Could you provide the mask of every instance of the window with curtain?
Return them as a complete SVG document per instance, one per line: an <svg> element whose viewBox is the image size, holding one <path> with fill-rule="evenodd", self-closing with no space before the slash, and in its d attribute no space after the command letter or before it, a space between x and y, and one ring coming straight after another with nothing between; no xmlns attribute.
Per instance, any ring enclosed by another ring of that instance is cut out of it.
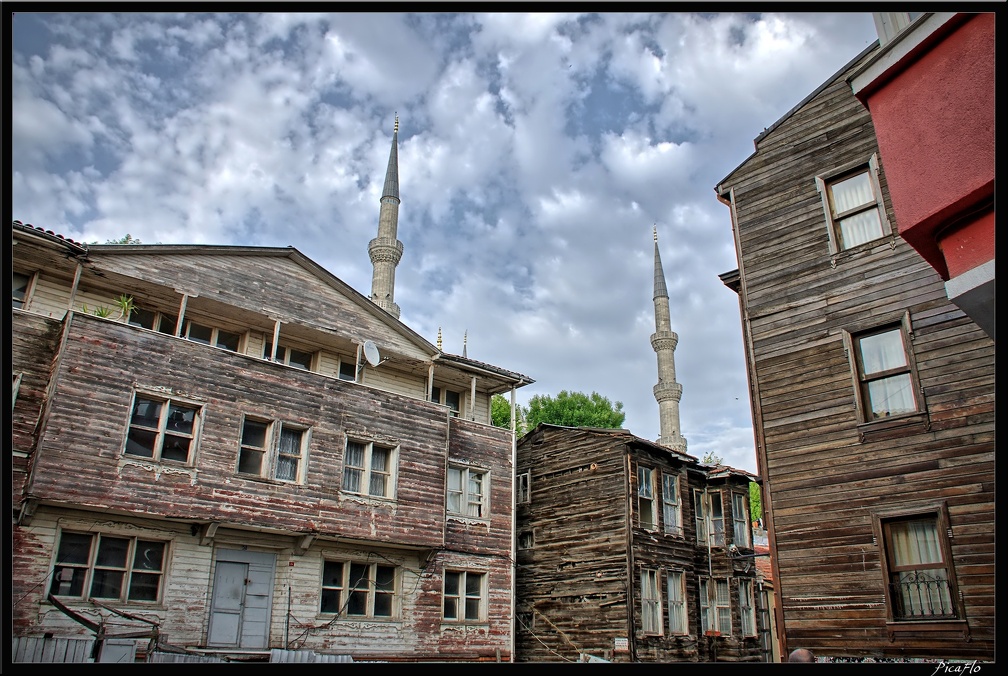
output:
<svg viewBox="0 0 1008 676"><path fill-rule="evenodd" d="M342 488L344 492L383 498L390 498L394 496L396 448L367 442L348 439L345 452Z"/></svg>
<svg viewBox="0 0 1008 676"><path fill-rule="evenodd" d="M882 530L885 541L885 561L888 574L890 609L894 620L956 619L958 615L952 578L946 559L945 534L938 514L927 514L886 520L882 522Z"/></svg>
<svg viewBox="0 0 1008 676"><path fill-rule="evenodd" d="M711 542L711 546L725 546L725 525L720 491L710 491L708 495L709 501L710 528Z"/></svg>
<svg viewBox="0 0 1008 676"><path fill-rule="evenodd" d="M695 524L697 535L697 542L707 544L707 506L703 490L694 489L694 508Z"/></svg>
<svg viewBox="0 0 1008 676"><path fill-rule="evenodd" d="M829 228L831 254L835 254L881 238L892 232L885 211L878 180L878 160L876 155L872 155L868 162L845 167L816 177L815 181L823 202L823 207Z"/></svg>
<svg viewBox="0 0 1008 676"><path fill-rule="evenodd" d="M746 501L746 496L740 493L732 492L733 543L737 546L746 548L750 547L749 528L749 519Z"/></svg>
<svg viewBox="0 0 1008 676"><path fill-rule="evenodd" d="M757 636L756 625L755 607L754 594L754 585L752 580L748 579L739 579L740 620L742 632L744 636Z"/></svg>
<svg viewBox="0 0 1008 676"><path fill-rule="evenodd" d="M657 570L649 569L644 569L641 573L642 626L644 633L649 634L662 634L662 613Z"/></svg>
<svg viewBox="0 0 1008 676"><path fill-rule="evenodd" d="M684 635L688 633L684 572L674 570L667 573L668 589L669 624L669 634Z"/></svg>
<svg viewBox="0 0 1008 676"><path fill-rule="evenodd" d="M280 433L276 467L275 478L284 481L296 481L300 478L299 473L303 449L302 442L305 430L293 427L282 423Z"/></svg>
<svg viewBox="0 0 1008 676"><path fill-rule="evenodd" d="M731 609L729 587L728 580L724 579L715 580L715 586L716 594L715 599L717 626L718 631L723 635L730 635L732 631L731 618Z"/></svg>
<svg viewBox="0 0 1008 676"><path fill-rule="evenodd" d="M449 514L478 518L486 518L488 514L487 496L488 492L488 474L484 471L474 468L458 465L450 465L448 471L448 487L446 499L446 509Z"/></svg>
<svg viewBox="0 0 1008 676"><path fill-rule="evenodd" d="M862 423L917 412L918 406L915 389L915 376L908 353L905 331L901 322L851 335L850 339L853 346L859 389L858 394Z"/></svg>

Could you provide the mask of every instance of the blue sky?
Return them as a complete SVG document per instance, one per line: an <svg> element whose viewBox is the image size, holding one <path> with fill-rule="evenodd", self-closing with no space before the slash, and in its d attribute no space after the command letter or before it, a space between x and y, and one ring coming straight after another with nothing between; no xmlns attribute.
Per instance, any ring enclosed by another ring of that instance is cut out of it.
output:
<svg viewBox="0 0 1008 676"><path fill-rule="evenodd" d="M755 453L737 297L717 276L737 267L728 209L715 198L714 186L753 152L753 139L877 39L870 13L319 13L17 13L12 19L12 217L84 242L103 242L129 234L145 243L293 246L367 296L373 273L366 246L377 233L379 202L396 112L399 116L400 209L398 235L405 249L396 273L395 299L405 323L435 344L440 327L445 351L468 356L522 373L537 381L517 393L520 404L537 393L595 392L623 404L628 431L647 439L658 438L657 361L649 339L653 330L653 225L657 230L678 346L675 353L682 429L692 456L716 455L732 466L755 472Z"/></svg>

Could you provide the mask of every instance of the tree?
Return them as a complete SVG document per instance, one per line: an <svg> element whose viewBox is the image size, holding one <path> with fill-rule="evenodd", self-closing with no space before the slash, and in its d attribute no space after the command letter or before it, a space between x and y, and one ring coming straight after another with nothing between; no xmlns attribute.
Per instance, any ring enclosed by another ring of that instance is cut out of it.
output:
<svg viewBox="0 0 1008 676"><path fill-rule="evenodd" d="M622 402L613 402L594 391L589 395L579 392L569 392L564 390L554 397L547 395L536 395L530 398L525 417L526 429L530 430L540 423L559 425L573 427L590 427L616 429L621 427L625 419Z"/></svg>
<svg viewBox="0 0 1008 676"><path fill-rule="evenodd" d="M701 462L705 464L716 465L721 465L723 461L722 457L717 455L712 451L708 451L701 459Z"/></svg>
<svg viewBox="0 0 1008 676"><path fill-rule="evenodd" d="M755 482L750 482L749 487L750 511L750 516L753 521L762 518L761 489L760 485Z"/></svg>
<svg viewBox="0 0 1008 676"><path fill-rule="evenodd" d="M511 425L511 406L509 401L501 394L494 394L491 399L491 421L494 426L510 429ZM516 405L516 426L515 431L517 436L523 435L525 431L524 418L524 411L521 405Z"/></svg>
<svg viewBox="0 0 1008 676"><path fill-rule="evenodd" d="M139 245L143 243L138 239L133 238L128 232L124 237L117 239L111 239L106 241L105 244L132 244Z"/></svg>

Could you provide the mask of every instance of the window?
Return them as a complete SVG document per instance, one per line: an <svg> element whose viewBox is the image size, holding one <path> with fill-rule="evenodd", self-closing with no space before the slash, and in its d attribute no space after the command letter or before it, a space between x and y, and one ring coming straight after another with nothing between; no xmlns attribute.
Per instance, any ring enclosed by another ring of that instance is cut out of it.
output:
<svg viewBox="0 0 1008 676"><path fill-rule="evenodd" d="M648 529L652 529L656 528L654 477L654 471L649 468L638 466L637 474L638 482L638 504L639 524L641 528Z"/></svg>
<svg viewBox="0 0 1008 676"><path fill-rule="evenodd" d="M185 323L184 337L193 341L237 352L239 350L242 334L213 327L202 325L187 319Z"/></svg>
<svg viewBox="0 0 1008 676"><path fill-rule="evenodd" d="M704 578L700 578L699 585L702 628L703 633L716 632L722 635L731 635L731 612L728 579L715 580Z"/></svg>
<svg viewBox="0 0 1008 676"><path fill-rule="evenodd" d="M471 622L486 622L487 595L487 574L468 571L454 571L446 570L444 580L443 605L443 619L448 621Z"/></svg>
<svg viewBox="0 0 1008 676"><path fill-rule="evenodd" d="M197 422L201 407L179 401L146 395L138 392L134 398L125 449L126 454L147 458L157 461L165 460L186 463L192 462L196 442Z"/></svg>
<svg viewBox="0 0 1008 676"><path fill-rule="evenodd" d="M941 506L924 513L884 518L879 521L884 545L883 558L883 569L887 579L887 599L889 616L892 621L949 620L961 617L957 604L958 595L953 571L949 564L949 547L946 535L950 529L945 508Z"/></svg>
<svg viewBox="0 0 1008 676"><path fill-rule="evenodd" d="M663 520L664 532L681 536L683 532L681 517L681 509L679 485L679 476L663 473L662 478Z"/></svg>
<svg viewBox="0 0 1008 676"><path fill-rule="evenodd" d="M865 331L860 333L844 334L845 344L849 344L849 351L852 357L852 366L856 380L856 402L860 422L870 422L918 412L919 408L916 396L917 382L912 352L909 348L908 338L909 317L905 315L903 321Z"/></svg>
<svg viewBox="0 0 1008 676"><path fill-rule="evenodd" d="M396 567L388 565L327 560L323 562L322 584L320 612L335 614L350 618L358 617L381 618L389 618L397 616L398 610L396 606L398 580L399 576Z"/></svg>
<svg viewBox="0 0 1008 676"><path fill-rule="evenodd" d="M307 429L287 423L280 423L246 416L243 421L237 472L262 477L271 476L276 480L295 482L300 482L308 434Z"/></svg>
<svg viewBox="0 0 1008 676"><path fill-rule="evenodd" d="M356 376L357 372L356 365L354 362L341 358L340 361L338 373L338 378L341 380L356 382Z"/></svg>
<svg viewBox="0 0 1008 676"><path fill-rule="evenodd" d="M530 471L526 471L518 474L516 484L516 503L530 503Z"/></svg>
<svg viewBox="0 0 1008 676"><path fill-rule="evenodd" d="M531 549L534 545L534 530L527 530L519 533L517 537L518 547L520 549Z"/></svg>
<svg viewBox="0 0 1008 676"><path fill-rule="evenodd" d="M12 279L12 307L20 309L24 308L27 300L30 283L33 276L16 272L14 272Z"/></svg>
<svg viewBox="0 0 1008 676"><path fill-rule="evenodd" d="M480 518L486 518L488 514L487 498L489 477L486 472L469 467L457 466L450 466L448 470L447 512L451 514Z"/></svg>
<svg viewBox="0 0 1008 676"><path fill-rule="evenodd" d="M134 307L129 316L129 324L152 330L156 330L169 335L174 335L177 323L177 316L161 312Z"/></svg>
<svg viewBox="0 0 1008 676"><path fill-rule="evenodd" d="M688 628L686 608L685 581L683 571L671 571L667 572L668 582L669 631L673 635L684 635L688 633Z"/></svg>
<svg viewBox="0 0 1008 676"><path fill-rule="evenodd" d="M754 597L754 586L752 580L739 578L740 619L742 632L744 636L757 636Z"/></svg>
<svg viewBox="0 0 1008 676"><path fill-rule="evenodd" d="M134 537L122 537L97 533L76 533L64 531L60 537L50 590L56 596L138 602L158 602L163 586L166 543Z"/></svg>
<svg viewBox="0 0 1008 676"><path fill-rule="evenodd" d="M384 498L393 498L394 476L393 471L396 455L395 448L377 445L371 442L356 441L347 439L342 487L345 492Z"/></svg>
<svg viewBox="0 0 1008 676"><path fill-rule="evenodd" d="M528 632L534 630L534 613L530 611L518 611L516 614L516 630L520 632Z"/></svg>
<svg viewBox="0 0 1008 676"><path fill-rule="evenodd" d="M708 491L694 490L695 514L698 542L706 543L710 535L710 545L724 547L725 541L723 510L720 491Z"/></svg>
<svg viewBox="0 0 1008 676"><path fill-rule="evenodd" d="M733 536L733 543L737 546L745 548L750 547L749 528L749 520L746 500L746 496L741 493L731 492L732 502Z"/></svg>
<svg viewBox="0 0 1008 676"><path fill-rule="evenodd" d="M458 416L461 410L460 406L461 402L461 393L455 391L447 390L437 386L432 386L431 401L445 405L452 411L451 415Z"/></svg>
<svg viewBox="0 0 1008 676"><path fill-rule="evenodd" d="M878 182L878 157L874 154L866 164L856 164L814 178L821 197L829 231L830 253L834 254L883 237L891 233Z"/></svg>
<svg viewBox="0 0 1008 676"><path fill-rule="evenodd" d="M642 624L644 633L660 635L662 631L662 613L657 571L652 569L644 569L641 573Z"/></svg>
<svg viewBox="0 0 1008 676"><path fill-rule="evenodd" d="M312 370L313 353L308 351L299 350L279 343L276 354L275 361L287 365L305 370ZM268 340L264 346L263 358L269 359L272 354L272 343Z"/></svg>
<svg viewBox="0 0 1008 676"><path fill-rule="evenodd" d="M275 478L282 481L297 482L301 479L300 472L304 450L305 430L281 422L280 429L276 467Z"/></svg>

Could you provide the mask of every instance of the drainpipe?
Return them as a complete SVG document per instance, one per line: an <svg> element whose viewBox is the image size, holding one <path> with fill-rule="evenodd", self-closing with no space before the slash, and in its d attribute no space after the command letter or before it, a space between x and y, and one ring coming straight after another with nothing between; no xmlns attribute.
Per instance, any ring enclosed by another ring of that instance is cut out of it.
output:
<svg viewBox="0 0 1008 676"><path fill-rule="evenodd" d="M633 545L633 509L632 472L631 455L627 452L625 470L626 510L625 530L626 534L627 568L626 599L627 605L627 636L631 662L637 662L635 628L634 603L634 569L635 565Z"/></svg>

